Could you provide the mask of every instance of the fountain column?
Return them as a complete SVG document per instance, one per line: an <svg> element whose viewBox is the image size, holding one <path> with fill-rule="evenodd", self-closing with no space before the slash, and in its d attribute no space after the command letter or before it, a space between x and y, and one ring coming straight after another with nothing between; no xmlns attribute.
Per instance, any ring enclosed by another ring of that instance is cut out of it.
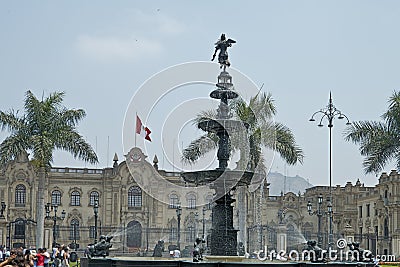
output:
<svg viewBox="0 0 400 267"><path fill-rule="evenodd" d="M209 247L213 256L237 256L237 234L238 230L234 229L233 224L233 207L232 205L235 201L232 197L231 191L236 189L236 187L249 185L254 174L245 170L229 170L228 165L231 154L231 134L236 132L247 132L247 124L233 118L228 101L239 96L233 87L232 78L226 70L230 65L228 59L227 48L231 46L235 41L225 38L224 33L217 43L215 53L220 49L219 61L222 70L218 77L217 88L210 93L210 98L219 99L220 103L217 110L216 118L211 118L199 123L198 127L204 131L215 134L219 138L218 143L217 159L219 164L217 169L182 173L181 175L186 182L198 185L209 185L211 189L215 190L214 206L212 209L212 226Z"/></svg>

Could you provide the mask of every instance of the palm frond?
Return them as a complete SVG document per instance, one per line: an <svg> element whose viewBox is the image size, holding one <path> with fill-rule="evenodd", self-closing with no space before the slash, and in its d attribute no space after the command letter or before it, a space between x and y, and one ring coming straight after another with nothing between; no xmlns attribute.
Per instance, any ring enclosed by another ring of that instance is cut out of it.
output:
<svg viewBox="0 0 400 267"><path fill-rule="evenodd" d="M73 109L67 110L69 109L65 109L61 112L60 116L61 116L60 120L64 121L69 125L74 126L86 116L86 112L82 109Z"/></svg>
<svg viewBox="0 0 400 267"><path fill-rule="evenodd" d="M23 122L25 122L23 117L21 118L18 117L17 112L15 112L12 110L6 113L2 111L0 111L0 128L2 131L7 130L10 132L14 132L23 127L25 123Z"/></svg>
<svg viewBox="0 0 400 267"><path fill-rule="evenodd" d="M276 141L275 145L275 149L279 154L288 164L293 165L297 163L303 163L304 154L302 150L296 143L295 138L293 134L290 129L283 125L275 122Z"/></svg>
<svg viewBox="0 0 400 267"><path fill-rule="evenodd" d="M16 134L12 134L4 139L2 143L0 145L0 164L4 164L9 161L16 158L20 153L25 151L30 148L29 147L29 141L27 137L23 135Z"/></svg>
<svg viewBox="0 0 400 267"><path fill-rule="evenodd" d="M182 159L181 159L184 163L191 164L196 161L207 153L216 149L217 147L218 137L214 134L208 133L210 134L205 134L191 142L188 147L184 149L182 155Z"/></svg>
<svg viewBox="0 0 400 267"><path fill-rule="evenodd" d="M97 156L93 149L84 139L81 135L74 131L61 131L54 137L54 141L55 148L61 149L71 153L74 157L85 161L93 164L98 162Z"/></svg>

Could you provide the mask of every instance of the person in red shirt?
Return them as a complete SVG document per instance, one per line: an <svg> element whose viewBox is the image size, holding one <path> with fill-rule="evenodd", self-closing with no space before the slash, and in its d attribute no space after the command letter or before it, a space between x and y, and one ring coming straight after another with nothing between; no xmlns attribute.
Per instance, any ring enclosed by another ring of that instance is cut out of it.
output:
<svg viewBox="0 0 400 267"><path fill-rule="evenodd" d="M35 266L40 267L44 267L44 263L45 255L43 255L43 250L44 249L40 248L38 250L37 256L36 254L37 260L37 265Z"/></svg>

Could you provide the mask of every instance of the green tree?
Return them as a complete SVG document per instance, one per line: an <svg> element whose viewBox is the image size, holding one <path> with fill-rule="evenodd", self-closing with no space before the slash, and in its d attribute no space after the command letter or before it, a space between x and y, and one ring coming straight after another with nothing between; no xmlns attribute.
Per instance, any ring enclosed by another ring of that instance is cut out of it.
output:
<svg viewBox="0 0 400 267"><path fill-rule="evenodd" d="M363 163L365 173L377 173L383 170L387 163L393 160L397 162L397 169L400 169L400 93L395 91L388 101L389 105L388 110L381 116L383 120L379 122L375 121L363 121L355 122L345 130L345 139L359 145L359 149L362 156L365 156Z"/></svg>
<svg viewBox="0 0 400 267"><path fill-rule="evenodd" d="M31 153L32 161L37 168L38 175L37 206L36 221L37 219L36 247L43 247L44 221L44 208L46 191L45 190L45 183L49 169L53 160L53 155L55 148L69 152L76 158L92 163L97 163L98 159L96 154L91 147L77 131L76 126L86 115L85 111L81 109L68 109L62 105L64 96L64 92L57 92L50 94L46 99L38 100L31 91L27 91L24 104L24 114L20 115L12 110L7 112L0 111L0 126L1 130L7 130L11 133L0 145L0 162L4 164L27 151Z"/></svg>
<svg viewBox="0 0 400 267"><path fill-rule="evenodd" d="M297 163L302 163L304 157L302 149L296 143L294 136L289 128L280 123L274 122L273 117L276 113L276 109L271 94L260 93L251 98L248 104L244 101L240 99L232 101L230 105L232 112L232 117L245 123L248 124L248 134L240 133L231 137L232 141L231 146L232 151L239 150L241 157L239 165L242 169L263 171L265 169L262 152L262 146L277 152L288 164L293 165ZM196 161L205 154L217 148L218 137L212 133L205 133L205 134L191 142L188 147L183 150L183 162L192 163ZM200 114L195 120L195 124L211 119L215 119L217 113L212 111L207 111ZM246 158L245 150L249 150L248 161ZM247 166L240 166L242 164L246 164Z"/></svg>

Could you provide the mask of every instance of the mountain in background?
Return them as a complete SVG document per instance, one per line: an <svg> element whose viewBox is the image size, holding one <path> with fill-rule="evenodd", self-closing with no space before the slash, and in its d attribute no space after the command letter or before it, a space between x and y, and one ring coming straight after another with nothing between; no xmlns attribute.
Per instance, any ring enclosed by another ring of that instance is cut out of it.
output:
<svg viewBox="0 0 400 267"><path fill-rule="evenodd" d="M276 172L270 172L267 177L267 182L270 183L269 188L269 195L273 196L277 196L281 194L281 192L285 193L290 192L292 192L296 194L300 193L303 194L307 188L313 187L313 185L309 183L306 179L297 175L293 177L289 176L284 176L283 174Z"/></svg>

